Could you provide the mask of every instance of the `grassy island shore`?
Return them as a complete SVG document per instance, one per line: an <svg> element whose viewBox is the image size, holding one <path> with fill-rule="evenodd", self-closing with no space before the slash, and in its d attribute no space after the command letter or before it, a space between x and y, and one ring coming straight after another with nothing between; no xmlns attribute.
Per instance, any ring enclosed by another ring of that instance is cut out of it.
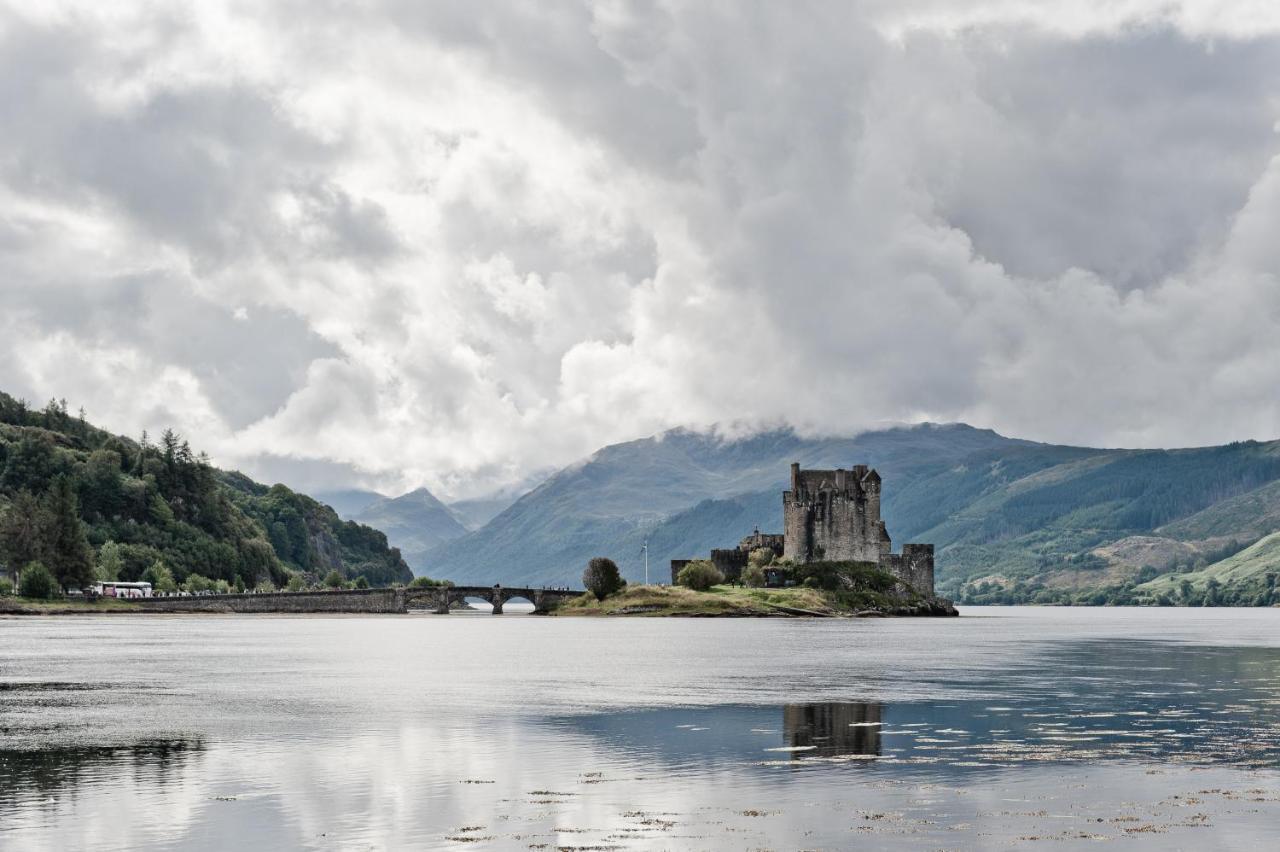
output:
<svg viewBox="0 0 1280 852"><path fill-rule="evenodd" d="M953 615L957 612L947 602L918 600L908 601L874 593L842 593L802 587L778 589L741 587L720 585L705 591L697 591L677 586L630 586L600 601L587 594L556 609L552 615L564 616L719 617L856 617Z"/></svg>

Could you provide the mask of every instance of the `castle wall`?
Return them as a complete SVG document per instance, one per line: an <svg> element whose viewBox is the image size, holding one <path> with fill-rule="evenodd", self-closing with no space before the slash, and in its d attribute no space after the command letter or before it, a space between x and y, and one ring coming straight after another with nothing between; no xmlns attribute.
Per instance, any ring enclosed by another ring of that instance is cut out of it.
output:
<svg viewBox="0 0 1280 852"><path fill-rule="evenodd" d="M747 566L749 553L739 548L715 549L710 551L710 560L713 564L725 577L726 581L735 581L739 579L743 569Z"/></svg>
<svg viewBox="0 0 1280 852"><path fill-rule="evenodd" d="M919 594L931 597L934 595L934 549L932 544L905 544L901 554L891 554L881 559L880 568L896 577L912 587Z"/></svg>

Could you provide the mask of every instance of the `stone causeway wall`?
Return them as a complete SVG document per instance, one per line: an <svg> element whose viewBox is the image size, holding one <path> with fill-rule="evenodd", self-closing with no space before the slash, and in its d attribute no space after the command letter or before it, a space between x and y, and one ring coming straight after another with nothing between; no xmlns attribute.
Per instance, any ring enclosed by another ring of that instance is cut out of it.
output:
<svg viewBox="0 0 1280 852"><path fill-rule="evenodd" d="M150 611L171 612L276 613L402 613L406 611L403 589L381 588L324 591L282 592L262 594L201 595L143 598L134 601L139 607Z"/></svg>

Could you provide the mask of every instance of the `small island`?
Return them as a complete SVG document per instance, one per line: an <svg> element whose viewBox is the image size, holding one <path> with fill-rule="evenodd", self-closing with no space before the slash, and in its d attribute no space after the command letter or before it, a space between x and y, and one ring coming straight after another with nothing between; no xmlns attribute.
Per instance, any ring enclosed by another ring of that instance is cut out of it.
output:
<svg viewBox="0 0 1280 852"><path fill-rule="evenodd" d="M688 585L654 586L623 586L601 598L590 592L551 611L556 616L823 617L947 616L958 615L950 601L920 595L893 576L865 563L843 562L806 563L804 580L798 585L771 587L722 582L722 574L714 585L692 588ZM684 568L684 581L702 586L690 573L706 570L696 560ZM778 577L785 568L771 568L771 573Z"/></svg>
<svg viewBox="0 0 1280 852"><path fill-rule="evenodd" d="M930 544L907 544L895 555L885 523L880 516L881 476L866 464L831 470L802 470L798 463L791 464L791 488L783 492L784 534L767 534L757 529L734 548L713 549L708 559L676 559L671 562L672 586L627 587L612 560L601 557L591 560L582 580L589 593L557 609L562 615L622 615L732 617L787 616L957 616L953 602L934 595L934 547Z"/></svg>

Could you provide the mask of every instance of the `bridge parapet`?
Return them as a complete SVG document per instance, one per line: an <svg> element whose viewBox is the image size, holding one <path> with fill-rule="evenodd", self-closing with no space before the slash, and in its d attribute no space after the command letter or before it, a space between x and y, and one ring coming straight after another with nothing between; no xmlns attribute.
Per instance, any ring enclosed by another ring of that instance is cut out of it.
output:
<svg viewBox="0 0 1280 852"><path fill-rule="evenodd" d="M289 592L169 596L133 599L129 602L145 610L173 612L302 613L405 613L410 605L420 601L433 608L436 613L448 614L450 606L463 602L468 597L484 599L492 604L496 615L503 614L503 605L513 598L524 597L534 604L534 613L545 614L557 605L584 594L579 591L493 586L453 586L449 587L349 589Z"/></svg>
<svg viewBox="0 0 1280 852"><path fill-rule="evenodd" d="M494 586L464 586L405 588L406 606L418 601L424 601L438 614L447 614L452 606L471 598L479 598L491 603L495 615L503 614L504 604L515 598L524 598L534 604L534 614L544 614L560 604L580 596L585 592L572 590L519 587Z"/></svg>

